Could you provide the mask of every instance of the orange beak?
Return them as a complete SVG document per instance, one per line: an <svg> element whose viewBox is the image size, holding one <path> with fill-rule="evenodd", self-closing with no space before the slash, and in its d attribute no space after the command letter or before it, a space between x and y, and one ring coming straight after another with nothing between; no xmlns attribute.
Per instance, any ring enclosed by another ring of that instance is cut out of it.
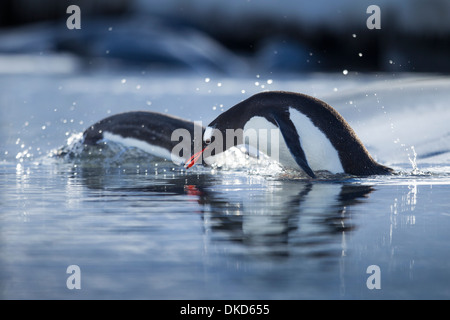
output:
<svg viewBox="0 0 450 320"><path fill-rule="evenodd" d="M185 167L187 169L191 168L198 160L199 159L206 148L205 148L199 152L196 153L186 162Z"/></svg>

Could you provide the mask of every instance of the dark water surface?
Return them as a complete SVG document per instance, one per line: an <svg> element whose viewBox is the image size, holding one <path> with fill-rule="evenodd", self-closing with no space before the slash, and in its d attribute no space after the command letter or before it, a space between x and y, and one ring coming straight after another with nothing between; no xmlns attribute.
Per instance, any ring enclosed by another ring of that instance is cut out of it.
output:
<svg viewBox="0 0 450 320"><path fill-rule="evenodd" d="M450 193L449 183L439 184L443 177L425 176L396 177L382 183L376 179L348 179L340 181L312 181L263 177L242 172L220 172L200 169L187 173L161 163L156 170L153 164L145 168L92 166L70 164L57 160L39 164L6 164L0 168L1 214L0 278L2 298L58 299L63 298L214 299L389 298L449 298L450 259L449 248L450 208L446 199ZM66 285L68 265L79 265L81 272L81 290L69 290ZM369 289L366 282L371 275L366 272L371 264L380 267L381 289Z"/></svg>

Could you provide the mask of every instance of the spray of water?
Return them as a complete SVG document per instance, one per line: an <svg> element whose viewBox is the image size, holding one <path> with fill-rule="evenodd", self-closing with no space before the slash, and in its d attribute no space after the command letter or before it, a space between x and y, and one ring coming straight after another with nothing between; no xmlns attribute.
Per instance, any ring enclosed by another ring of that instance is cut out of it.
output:
<svg viewBox="0 0 450 320"><path fill-rule="evenodd" d="M419 170L416 162L417 156L417 154L415 150L414 146L410 146L410 148L412 152L412 157L410 153L408 153L408 158L412 166L412 169L411 174L418 175L416 174L420 174L420 170Z"/></svg>

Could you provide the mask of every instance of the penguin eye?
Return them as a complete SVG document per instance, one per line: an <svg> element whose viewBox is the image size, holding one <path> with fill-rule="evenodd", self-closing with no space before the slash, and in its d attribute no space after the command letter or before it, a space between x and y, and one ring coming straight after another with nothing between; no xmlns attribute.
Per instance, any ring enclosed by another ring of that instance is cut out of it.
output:
<svg viewBox="0 0 450 320"><path fill-rule="evenodd" d="M213 128L209 127L207 127L204 133L203 140L206 144L210 144L212 141L213 132Z"/></svg>

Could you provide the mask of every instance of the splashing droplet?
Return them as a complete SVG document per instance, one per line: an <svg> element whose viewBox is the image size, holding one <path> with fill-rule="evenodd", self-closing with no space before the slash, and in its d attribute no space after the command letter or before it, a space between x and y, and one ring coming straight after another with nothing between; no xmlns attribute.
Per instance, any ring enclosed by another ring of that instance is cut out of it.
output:
<svg viewBox="0 0 450 320"><path fill-rule="evenodd" d="M410 154L408 154L408 158L412 166L412 170L413 169L411 173L414 174L419 174L420 172L417 166L416 160L417 156L417 154L413 145L409 148L412 150L413 156L412 158Z"/></svg>

